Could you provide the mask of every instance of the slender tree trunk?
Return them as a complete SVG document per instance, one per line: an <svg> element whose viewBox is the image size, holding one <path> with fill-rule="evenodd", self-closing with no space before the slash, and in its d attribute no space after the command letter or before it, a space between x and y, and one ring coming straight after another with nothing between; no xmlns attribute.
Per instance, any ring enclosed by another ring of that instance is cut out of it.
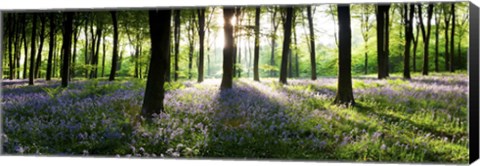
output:
<svg viewBox="0 0 480 166"><path fill-rule="evenodd" d="M70 79L73 79L75 76L76 63L77 53L77 49L78 37L80 34L80 27L79 25L75 25L74 28L74 35L73 52L72 63L70 71L71 71L70 74Z"/></svg>
<svg viewBox="0 0 480 166"><path fill-rule="evenodd" d="M26 16L26 14L22 14L23 22L24 25L22 29L22 35L24 47L24 60L23 75L23 79L27 79L27 75L28 61L28 45L26 33L26 29L28 24Z"/></svg>
<svg viewBox="0 0 480 166"><path fill-rule="evenodd" d="M255 38L254 57L254 65L253 67L254 81L260 81L259 70L259 54L260 36L259 38L260 30L260 17L261 9L260 7L256 7L255 12Z"/></svg>
<svg viewBox="0 0 480 166"><path fill-rule="evenodd" d="M193 67L193 63L194 45L194 24L194 16L192 15L190 16L189 29L188 37L189 43L189 53L188 71L188 79L191 79L192 77L192 73L191 71Z"/></svg>
<svg viewBox="0 0 480 166"><path fill-rule="evenodd" d="M63 37L63 52L64 58L63 56L62 75L62 87L66 87L68 86L68 82L69 76L70 71L69 71L71 51L72 39L73 21L73 17L74 13L70 12L65 12L64 15L66 19L63 24L64 28Z"/></svg>
<svg viewBox="0 0 480 166"><path fill-rule="evenodd" d="M204 78L204 47L205 29L205 10L203 7L202 9L198 9L198 22L199 28L198 26L199 42L200 46L199 47L199 56L198 75L198 80L196 80L200 83L203 82Z"/></svg>
<svg viewBox="0 0 480 166"><path fill-rule="evenodd" d="M85 68L85 78L88 78L88 71L87 67L89 62L88 57L88 47L89 43L88 40L89 42L88 33L88 21L89 23L88 16L85 20L84 36L85 38L85 45L84 49L85 55L84 62L86 63L84 63L87 68Z"/></svg>
<svg viewBox="0 0 480 166"><path fill-rule="evenodd" d="M280 83L285 84L287 84L287 72L288 56L290 48L291 37L292 23L293 11L293 7L286 7L285 11L286 13L286 18L284 23L284 39L282 51L281 69L280 74Z"/></svg>
<svg viewBox="0 0 480 166"><path fill-rule="evenodd" d="M175 52L175 58L174 63L175 67L174 72L174 81L177 81L178 79L179 66L178 62L179 58L179 54L180 36L180 14L181 10L175 10L174 13L174 36L175 44L174 48Z"/></svg>
<svg viewBox="0 0 480 166"><path fill-rule="evenodd" d="M417 24L416 29L415 37L413 45L413 71L415 72L417 71L416 66L416 58L417 60L416 56L418 43L420 33L419 35L419 24Z"/></svg>
<svg viewBox="0 0 480 166"><path fill-rule="evenodd" d="M412 22L413 24L414 9L414 5L412 4L409 5L409 9L407 6L407 4L404 5L405 25L405 36L406 36L404 52L404 70L403 75L405 79L411 79L410 70L410 53L411 43L413 36L413 27ZM407 14L408 11L408 16Z"/></svg>
<svg viewBox="0 0 480 166"><path fill-rule="evenodd" d="M450 70L450 56L449 41L449 37L448 32L450 20L450 16L444 6L443 11L444 15L445 31L444 30L445 34L445 70L448 71Z"/></svg>
<svg viewBox="0 0 480 166"><path fill-rule="evenodd" d="M230 8L224 7L223 11L224 27L225 45L223 49L223 71L221 84L220 89L223 90L230 89L232 88L233 80L233 55L234 48L233 50L234 45L233 30L233 26L230 21L234 14L234 9Z"/></svg>
<svg viewBox="0 0 480 166"><path fill-rule="evenodd" d="M389 71L390 67L389 62L389 41L390 37L389 33L390 29L390 14L389 14L390 9L390 5L386 5L385 9L384 13L385 12L385 33L384 54L384 72L386 73L382 74L386 77L389 77Z"/></svg>
<svg viewBox="0 0 480 166"><path fill-rule="evenodd" d="M350 16L350 7L347 5L338 5L339 34L339 72L338 81L337 94L333 103L349 106L355 105L355 101L353 95L352 81L351 74L351 39Z"/></svg>
<svg viewBox="0 0 480 166"><path fill-rule="evenodd" d="M32 26L31 44L31 54L30 61L29 78L29 85L34 85L34 73L35 49L35 44L36 34L37 14L35 13L31 15L33 16Z"/></svg>
<svg viewBox="0 0 480 166"><path fill-rule="evenodd" d="M153 114L158 114L164 111L163 108L163 101L165 93L164 85L165 81L165 77L167 70L167 59L170 54L170 32L171 10L150 10L149 13L150 37L151 39L151 51L150 66L148 72L147 84L145 91L145 95L142 107L142 116L148 119L153 118Z"/></svg>
<svg viewBox="0 0 480 166"><path fill-rule="evenodd" d="M113 32L114 30L113 37L113 43L112 64L111 71L109 77L109 81L113 81L115 78L116 71L117 67L118 51L118 28L117 15L116 11L112 11L111 13L113 25ZM150 13L149 15L151 15ZM163 85L162 86L163 88Z"/></svg>
<svg viewBox="0 0 480 166"><path fill-rule="evenodd" d="M12 80L13 80L14 76L13 77L14 73L13 68L14 70L13 61L13 48L12 50L13 42L13 33L16 27L15 28L14 14L12 13L10 14L6 14L7 16L7 24L9 24L7 29L8 35L7 33L8 39L8 51L9 69L9 79Z"/></svg>
<svg viewBox="0 0 480 166"><path fill-rule="evenodd" d="M49 41L49 50L47 62L46 80L51 80L52 72L52 61L54 50L55 32L55 15L52 13L50 13L49 16L50 16Z"/></svg>
<svg viewBox="0 0 480 166"><path fill-rule="evenodd" d="M439 29L440 21L438 11L436 11L435 14L435 72L439 72L439 64L438 60L439 56ZM437 8L436 8L435 10L441 10Z"/></svg>
<svg viewBox="0 0 480 166"><path fill-rule="evenodd" d="M35 71L34 77L37 78L39 77L39 71L41 63L41 57L43 46L45 34L45 23L46 23L44 14L41 14L39 15L41 24L40 37L40 44L38 50L36 61L35 67L34 71Z"/></svg>
<svg viewBox="0 0 480 166"><path fill-rule="evenodd" d="M429 63L429 45L431 26L431 19L433 12L433 4L429 4L428 6L427 13L427 30L425 30L425 27L423 22L422 9L421 4L418 5L418 6L420 25L422 32L422 37L424 44L424 53L423 66L423 70L422 74L424 75L428 75Z"/></svg>
<svg viewBox="0 0 480 166"><path fill-rule="evenodd" d="M385 68L384 63L385 56L384 47L384 39L385 31L384 33L385 27L385 20L384 15L385 7L382 5L377 5L376 11L377 29L377 53L378 79L382 79L385 78L384 72Z"/></svg>
<svg viewBox="0 0 480 166"><path fill-rule="evenodd" d="M310 51L311 69L311 78L312 80L316 80L317 76L316 75L316 61L315 44L315 39L313 23L312 12L311 6L307 6L307 13L309 25L310 33Z"/></svg>
<svg viewBox="0 0 480 166"><path fill-rule="evenodd" d="M277 36L276 33L278 26L278 24L276 20L276 16L277 12L275 8L273 8L272 16L271 20L273 28L271 40L271 46L272 44L271 50L271 54L270 63L271 67L274 67L275 65L275 61L274 56L275 58L276 39ZM270 76L272 77L275 76L275 70L271 70L270 72Z"/></svg>
<svg viewBox="0 0 480 166"><path fill-rule="evenodd" d="M454 72L455 70L455 63L454 56L454 47L455 29L455 25L456 27L455 20L456 22L455 15L455 3L452 3L451 6L452 23L451 34L450 47L451 50L449 56L450 54L450 72Z"/></svg>
<svg viewBox="0 0 480 166"><path fill-rule="evenodd" d="M103 43L102 41L103 47L102 62L102 66L101 77L104 77L105 66L106 52L106 43L105 36L107 35L103 35L103 40L102 38Z"/></svg>

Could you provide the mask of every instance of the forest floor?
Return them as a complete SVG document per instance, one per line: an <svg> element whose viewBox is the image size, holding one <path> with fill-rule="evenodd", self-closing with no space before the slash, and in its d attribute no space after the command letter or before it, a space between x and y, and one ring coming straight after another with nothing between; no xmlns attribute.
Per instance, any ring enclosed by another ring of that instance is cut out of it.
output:
<svg viewBox="0 0 480 166"><path fill-rule="evenodd" d="M348 108L332 105L336 92L336 78L320 78L315 81L304 79L288 79L289 85L280 85L277 79L264 79L260 82L255 82L249 79L235 79L233 89L219 92L220 79L208 80L200 84L192 81L166 83L165 112L157 116L152 123L140 123L134 119L140 112L143 100L145 80L127 79L113 82L103 81L75 81L66 89L59 88L59 81L41 82L34 86L25 86L25 81L2 81L2 104L3 152L9 154L54 155L92 155L97 156L219 158L330 160L362 161L427 162L445 162L464 163L468 162L468 135L467 130L468 74L432 74L432 76L414 76L412 80L405 80L394 77L386 80L364 77L353 78L353 87L356 106Z"/></svg>

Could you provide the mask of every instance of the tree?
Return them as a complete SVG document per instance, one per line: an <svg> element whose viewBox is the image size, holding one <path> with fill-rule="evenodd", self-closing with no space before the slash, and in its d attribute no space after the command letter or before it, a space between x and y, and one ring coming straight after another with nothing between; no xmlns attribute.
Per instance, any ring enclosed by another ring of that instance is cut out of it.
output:
<svg viewBox="0 0 480 166"><path fill-rule="evenodd" d="M365 55L365 69L364 73L367 74L368 74L368 41L370 37L368 33L373 26L373 25L370 20L370 16L369 14L371 11L371 6L367 4L363 4L365 5L362 5L362 10L360 18L361 26L361 32L364 43Z"/></svg>
<svg viewBox="0 0 480 166"><path fill-rule="evenodd" d="M52 61L54 50L54 41L56 40L55 37L55 15L52 13L50 13L50 17L49 40L49 50L47 62L46 80L51 80L52 70Z"/></svg>
<svg viewBox="0 0 480 166"><path fill-rule="evenodd" d="M174 59L174 81L176 81L178 80L179 64L178 66L179 54L180 36L180 15L181 10L174 10L174 43L175 41L174 48L175 52Z"/></svg>
<svg viewBox="0 0 480 166"><path fill-rule="evenodd" d="M307 6L307 14L309 26L310 34L310 52L311 70L311 78L312 80L316 80L316 62L315 43L315 39L313 23L312 9L311 6Z"/></svg>
<svg viewBox="0 0 480 166"><path fill-rule="evenodd" d="M12 50L13 42L13 33L15 29L14 19L14 14L7 14L7 24L9 24L8 28L7 26L8 38L8 50L9 68L9 79L12 80L14 76L13 77L14 73L13 68L14 68L13 63L13 48Z"/></svg>
<svg viewBox="0 0 480 166"><path fill-rule="evenodd" d="M170 54L170 32L171 10L149 10L149 22L151 45L151 55L149 68L147 82L144 99L142 107L142 116L150 120L153 116L153 114L157 114L163 111L163 102L165 90L164 88L165 78L165 74L168 70L166 64Z"/></svg>
<svg viewBox="0 0 480 166"><path fill-rule="evenodd" d="M199 50L199 56L198 75L198 80L196 80L200 83L203 82L204 78L204 48L205 30L205 8L201 8L197 10L198 14L198 23L199 45L200 43Z"/></svg>
<svg viewBox="0 0 480 166"><path fill-rule="evenodd" d="M410 54L411 42L413 38L413 25L414 9L414 5L412 4L408 5L410 6L408 8L406 3L404 6L404 12L405 18L404 16L405 28L405 33L406 41L405 39L404 58L404 64L403 77L406 79L411 79L410 70ZM407 14L408 12L408 16Z"/></svg>
<svg viewBox="0 0 480 166"><path fill-rule="evenodd" d="M428 6L427 13L427 30L425 30L425 25L424 27L422 12L422 8L421 4L418 4L418 10L420 25L422 33L422 37L424 44L424 55L423 66L423 70L422 74L424 75L428 75L429 61L429 46L431 27L431 20L433 12L433 4L429 4Z"/></svg>
<svg viewBox="0 0 480 166"><path fill-rule="evenodd" d="M287 68L288 58L290 47L291 37L292 23L293 11L293 7L287 7L285 8L286 16L283 21L284 33L284 38L282 52L281 66L280 75L280 82L284 84L287 84Z"/></svg>
<svg viewBox="0 0 480 166"><path fill-rule="evenodd" d="M26 29L28 24L27 19L27 14L22 14L21 20L22 19L23 21L24 27L23 25L22 32L22 37L24 45L24 61L23 74L23 78L26 79L27 79L28 57L28 47L27 38Z"/></svg>
<svg viewBox="0 0 480 166"><path fill-rule="evenodd" d="M234 48L233 50L234 45L233 30L233 26L230 21L232 18L234 14L234 9L230 8L224 7L223 11L224 27L225 45L223 49L223 71L221 84L220 89L223 90L230 89L232 88L233 80L233 54Z"/></svg>
<svg viewBox="0 0 480 166"><path fill-rule="evenodd" d="M443 13L444 17L445 31L444 30L445 34L445 70L448 71L450 70L450 55L451 53L449 47L449 38L448 31L450 23L451 15L449 15L447 10L448 10L446 5L444 3L443 6Z"/></svg>
<svg viewBox="0 0 480 166"><path fill-rule="evenodd" d="M452 22L451 35L450 48L451 50L449 56L450 54L450 72L454 72L455 71L455 67L454 53L455 53L454 48L455 28L456 24L455 23L456 18L455 11L455 3L452 3L451 6L451 12Z"/></svg>
<svg viewBox="0 0 480 166"><path fill-rule="evenodd" d="M29 85L34 85L34 70L35 52L35 44L36 34L37 14L35 13L33 14L32 15L33 19L32 26L31 45L31 55L30 60L29 77Z"/></svg>
<svg viewBox="0 0 480 166"><path fill-rule="evenodd" d="M271 14L272 12L271 19L271 23L273 30L271 33L271 45L272 45L271 49L271 53L270 64L272 67L275 66L275 58L274 60L275 55L276 41L277 37L276 32L278 28L279 24L277 20L277 9L276 7L272 7L271 9L270 7ZM270 71L270 75L272 78L275 74L275 71L273 70Z"/></svg>
<svg viewBox="0 0 480 166"><path fill-rule="evenodd" d="M109 81L113 81L115 78L116 71L117 67L118 57L118 27L117 16L116 11L111 11L112 20L113 24L113 43L112 64L111 71L109 77Z"/></svg>
<svg viewBox="0 0 480 166"><path fill-rule="evenodd" d="M439 64L438 60L439 56L439 37L440 13L441 10L439 8L435 8L435 60L434 58L435 64L435 72L439 72Z"/></svg>
<svg viewBox="0 0 480 166"><path fill-rule="evenodd" d="M377 60L378 68L378 79L382 79L388 77L388 70L389 66L388 59L388 53L389 46L388 48L389 41L388 43L389 37L389 13L390 5L377 5L376 15L377 21L377 52L378 56Z"/></svg>
<svg viewBox="0 0 480 166"><path fill-rule="evenodd" d="M259 51L260 39L259 35L260 31L259 26L260 28L260 15L261 9L260 7L256 7L255 10L255 29L254 27L255 34L255 38L254 57L254 65L253 69L254 75L254 80L256 81L260 81L259 76Z"/></svg>
<svg viewBox="0 0 480 166"><path fill-rule="evenodd" d="M412 38L413 42L413 71L416 72L417 70L416 66L416 61L417 57L416 56L418 44L420 34L419 29L420 31L420 25L418 22L416 25L416 33L414 34L414 38Z"/></svg>
<svg viewBox="0 0 480 166"><path fill-rule="evenodd" d="M337 92L334 102L336 104L350 106L355 106L355 101L353 95L352 81L351 74L351 39L350 16L350 9L349 5L338 5L338 15L339 37L339 58L338 56L339 66Z"/></svg>
<svg viewBox="0 0 480 166"><path fill-rule="evenodd" d="M41 58L43 46L45 35L45 25L46 23L45 18L46 18L44 14L39 14L41 24L40 35L40 44L38 50L36 61L35 67L34 72L35 70L34 77L37 78L39 77L39 71L41 63Z"/></svg>
<svg viewBox="0 0 480 166"><path fill-rule="evenodd" d="M63 31L63 45L62 49L64 57L63 56L62 75L62 87L66 87L68 86L69 72L70 74L69 68L70 64L71 48L72 43L73 19L74 13L70 12L66 12L62 14L66 17L66 18L63 23L64 28Z"/></svg>

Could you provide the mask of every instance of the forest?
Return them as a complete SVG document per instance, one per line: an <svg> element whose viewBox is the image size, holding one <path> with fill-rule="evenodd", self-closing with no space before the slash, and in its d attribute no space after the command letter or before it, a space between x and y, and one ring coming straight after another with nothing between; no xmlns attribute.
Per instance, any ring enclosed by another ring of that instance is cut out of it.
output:
<svg viewBox="0 0 480 166"><path fill-rule="evenodd" d="M2 13L2 54L1 140L3 152L8 154L105 156L128 157L279 159L466 163L468 159L467 101L468 97L468 2L440 3L337 4L248 6L219 6L161 9L99 9L87 11L38 11Z"/></svg>

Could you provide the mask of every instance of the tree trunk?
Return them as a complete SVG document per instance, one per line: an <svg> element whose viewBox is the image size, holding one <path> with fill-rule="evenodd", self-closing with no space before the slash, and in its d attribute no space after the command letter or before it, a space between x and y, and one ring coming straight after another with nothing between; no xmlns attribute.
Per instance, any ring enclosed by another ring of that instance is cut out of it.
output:
<svg viewBox="0 0 480 166"><path fill-rule="evenodd" d="M50 24L49 41L49 52L47 62L46 80L51 80L52 72L52 61L54 50L55 32L55 15L52 13L49 14L50 18Z"/></svg>
<svg viewBox="0 0 480 166"><path fill-rule="evenodd" d="M222 90L230 89L232 88L233 80L233 49L234 45L233 40L233 26L230 21L232 18L234 14L234 9L230 8L224 7L223 11L224 27L225 45L223 51L223 69L222 80L220 88Z"/></svg>
<svg viewBox="0 0 480 166"><path fill-rule="evenodd" d="M45 34L45 18L44 14L41 14L39 15L41 24L40 37L40 44L38 50L36 61L35 67L34 71L35 71L34 77L37 78L39 77L39 71L41 63L41 57L43 46Z"/></svg>
<svg viewBox="0 0 480 166"><path fill-rule="evenodd" d="M199 47L199 56L198 75L198 81L199 83L203 82L204 78L204 47L205 29L205 10L203 7L202 9L198 9L198 19L199 27L198 25L199 42L200 46Z"/></svg>
<svg viewBox="0 0 480 166"><path fill-rule="evenodd" d="M256 7L255 12L255 38L254 57L254 65L253 67L254 81L260 81L259 76L259 54L260 36L259 38L260 30L260 15L261 9L260 7Z"/></svg>
<svg viewBox="0 0 480 166"><path fill-rule="evenodd" d="M276 21L276 15L277 13L276 8L273 8L272 16L271 20L273 28L271 39L271 46L272 44L271 50L271 54L270 63L271 67L274 67L275 65L275 58L274 60L275 55L276 39L276 32L278 27L278 23ZM271 77L275 76L275 71L273 70L270 71L270 75Z"/></svg>
<svg viewBox="0 0 480 166"><path fill-rule="evenodd" d="M440 9L436 8L435 17L435 72L439 72L439 64L438 60L439 56L439 29L440 21L438 11Z"/></svg>
<svg viewBox="0 0 480 166"><path fill-rule="evenodd" d="M286 18L283 24L284 28L284 39L282 51L281 67L280 76L280 80L279 78L280 83L285 84L287 84L287 70L288 58L290 47L291 37L292 23L293 11L293 7L286 7L285 11L286 13Z"/></svg>
<svg viewBox="0 0 480 166"><path fill-rule="evenodd" d="M418 8L420 25L422 32L422 37L424 44L424 53L423 66L423 70L422 74L424 75L428 75L429 63L429 45L431 26L431 19L433 12L433 4L429 4L428 6L427 13L427 30L425 30L425 27L423 22L422 7L420 3L418 6Z"/></svg>
<svg viewBox="0 0 480 166"><path fill-rule="evenodd" d="M28 24L26 16L28 14L23 14L22 16L24 27L23 25L22 31L22 35L24 47L24 60L23 75L23 79L27 79L28 57L28 45L26 33L26 29Z"/></svg>
<svg viewBox="0 0 480 166"><path fill-rule="evenodd" d="M388 52L389 54L388 48L389 50L388 44L389 44L388 40L389 36L388 28L389 20L388 22L389 16L388 16L390 6L388 5L377 5L376 13L377 23L377 56L378 72L378 79L383 79L387 77L388 77Z"/></svg>
<svg viewBox="0 0 480 166"><path fill-rule="evenodd" d="M315 39L313 23L312 12L311 6L307 6L307 13L309 25L310 33L310 51L311 69L311 78L312 80L316 80L316 61L315 44Z"/></svg>
<svg viewBox="0 0 480 166"><path fill-rule="evenodd" d="M192 74L191 71L193 67L193 62L194 44L194 24L194 15L190 16L189 29L188 37L189 43L189 53L188 71L188 79L190 79L192 78Z"/></svg>
<svg viewBox="0 0 480 166"><path fill-rule="evenodd" d="M106 43L105 36L107 35L103 35L102 43L103 47L102 62L102 66L101 77L104 77L105 66L106 52Z"/></svg>
<svg viewBox="0 0 480 166"><path fill-rule="evenodd" d="M417 60L416 56L418 43L420 33L419 35L419 24L417 24L416 29L415 37L413 45L413 70L414 72L418 71L416 69L416 58Z"/></svg>
<svg viewBox="0 0 480 166"><path fill-rule="evenodd" d="M66 19L63 24L64 28L63 37L62 42L63 40L63 52L64 58L63 56L62 75L62 87L68 87L69 71L71 51L72 39L73 21L73 17L74 13L70 12L65 12L64 15Z"/></svg>
<svg viewBox="0 0 480 166"><path fill-rule="evenodd" d="M412 4L408 5L410 6L409 8L411 9L408 9L407 4L404 5L405 25L405 33L406 41L405 39L404 58L404 68L403 75L405 79L411 79L410 70L410 53L411 43L413 36L413 27L412 22L413 24L414 9L414 5ZM408 14L407 16L407 12L408 10Z"/></svg>
<svg viewBox="0 0 480 166"><path fill-rule="evenodd" d="M114 30L113 37L113 43L112 64L111 71L109 77L109 81L113 81L115 78L116 71L117 67L118 51L118 28L117 15L116 11L111 11L112 20L113 24L113 32Z"/></svg>
<svg viewBox="0 0 480 166"><path fill-rule="evenodd" d="M12 70L14 69L13 62L13 48L12 50L13 42L13 33L15 29L15 25L13 17L14 17L14 14L12 12L11 14L7 14L7 24L9 24L7 28L7 33L8 31L7 37L8 35L8 48L9 72L9 79L12 80L13 80L14 77L13 76L14 71Z"/></svg>
<svg viewBox="0 0 480 166"><path fill-rule="evenodd" d="M177 81L178 79L179 66L178 62L179 58L179 54L180 36L180 14L181 10L175 10L174 13L174 36L175 44L174 48L175 52L175 56L174 65L175 65L174 70L174 81Z"/></svg>
<svg viewBox="0 0 480 166"><path fill-rule="evenodd" d="M88 47L89 43L88 40L89 42L88 35L88 21L89 23L88 16L85 20L84 36L85 38L85 45L84 49L85 55L84 62L86 63L84 63L86 68L85 69L85 78L88 78L88 71L87 67L89 63L88 56Z"/></svg>
<svg viewBox="0 0 480 166"><path fill-rule="evenodd" d="M79 25L74 25L73 36L74 34L73 45L73 49L72 62L70 72L70 76L69 78L70 80L74 78L75 76L75 67L77 55L77 47L78 37L80 32L79 27Z"/></svg>
<svg viewBox="0 0 480 166"><path fill-rule="evenodd" d="M339 55L338 59L339 61L339 65L337 93L334 102L336 104L351 106L355 105L353 94L352 82L351 73L351 39L350 16L350 9L348 5L338 5L339 34Z"/></svg>
<svg viewBox="0 0 480 166"><path fill-rule="evenodd" d="M151 41L151 51L150 66L148 72L146 89L145 90L145 95L142 107L142 116L148 119L153 118L153 114L158 114L163 112L163 102L165 90L164 88L165 78L165 74L167 71L167 59L170 54L170 32L171 10L150 10L149 13L150 37Z"/></svg>
<svg viewBox="0 0 480 166"><path fill-rule="evenodd" d="M34 72L35 50L35 44L36 34L37 14L35 13L33 14L32 15L33 19L32 26L31 45L31 54L30 61L29 78L29 85L34 85Z"/></svg>
<svg viewBox="0 0 480 166"><path fill-rule="evenodd" d="M452 23L450 43L451 50L449 56L450 54L450 72L454 72L455 70L455 68L454 51L455 53L454 48L455 28L456 25L455 22L456 21L455 17L455 3L453 3L452 2L451 7Z"/></svg>
<svg viewBox="0 0 480 166"><path fill-rule="evenodd" d="M449 57L450 59L449 39L448 31L449 27L450 20L450 16L449 16L447 11L444 6L443 11L444 15L445 31L445 70L448 71L450 70L450 62Z"/></svg>

